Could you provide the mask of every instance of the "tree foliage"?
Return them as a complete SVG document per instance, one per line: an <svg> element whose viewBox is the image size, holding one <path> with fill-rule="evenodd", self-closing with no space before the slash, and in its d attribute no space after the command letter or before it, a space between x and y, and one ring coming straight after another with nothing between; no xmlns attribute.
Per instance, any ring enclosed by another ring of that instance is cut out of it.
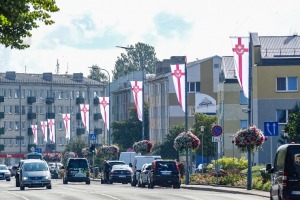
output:
<svg viewBox="0 0 300 200"><path fill-rule="evenodd" d="M89 73L88 78L89 78L96 81L108 83L109 79L107 75L105 73L101 72L101 67L100 69L97 65L93 65L90 69L89 71L90 75Z"/></svg>
<svg viewBox="0 0 300 200"><path fill-rule="evenodd" d="M0 0L0 43L8 47L19 49L24 49L30 47L30 45L24 43L24 38L32 36L31 31L39 27L38 22L42 22L46 25L50 25L55 22L51 19L50 13L60 11L56 4L55 0Z"/></svg>
<svg viewBox="0 0 300 200"><path fill-rule="evenodd" d="M127 119L120 121L116 121L112 122L112 128L113 132L111 136L112 136L112 140L114 144L118 145L120 147L120 151L124 151L129 148L132 148L133 144L138 141L142 140L142 123L143 122L139 121L135 107L131 107L129 113L129 119ZM144 117L145 123L144 137L146 140L149 136L148 119L148 106L145 102L144 107Z"/></svg>
<svg viewBox="0 0 300 200"><path fill-rule="evenodd" d="M288 124L286 124L284 130L288 135L291 141L298 143L300 143L300 107L299 109L300 103L299 103L295 105L294 109L293 109L291 114L289 114L288 119Z"/></svg>
<svg viewBox="0 0 300 200"><path fill-rule="evenodd" d="M151 46L147 44L141 43L136 43L138 44L127 46L129 47L124 47L126 53L121 53L121 56L117 58L113 72L113 80L117 79L121 76L128 74L130 72L143 70L143 69L148 73L154 73L156 68L156 63L158 60L156 56L155 49Z"/></svg>

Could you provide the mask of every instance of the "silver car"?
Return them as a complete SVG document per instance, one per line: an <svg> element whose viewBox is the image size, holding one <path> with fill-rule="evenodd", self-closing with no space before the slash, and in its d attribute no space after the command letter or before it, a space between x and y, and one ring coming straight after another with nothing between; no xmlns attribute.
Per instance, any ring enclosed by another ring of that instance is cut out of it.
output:
<svg viewBox="0 0 300 200"><path fill-rule="evenodd" d="M0 180L12 181L11 180L11 173L6 165L0 165Z"/></svg>
<svg viewBox="0 0 300 200"><path fill-rule="evenodd" d="M29 188L38 187L47 187L45 188L50 189L52 188L51 181L51 174L48 165L45 160L33 159L27 159L29 160L24 160L24 162L20 171L20 178L19 176L20 182L20 190L24 190L26 186L27 187Z"/></svg>

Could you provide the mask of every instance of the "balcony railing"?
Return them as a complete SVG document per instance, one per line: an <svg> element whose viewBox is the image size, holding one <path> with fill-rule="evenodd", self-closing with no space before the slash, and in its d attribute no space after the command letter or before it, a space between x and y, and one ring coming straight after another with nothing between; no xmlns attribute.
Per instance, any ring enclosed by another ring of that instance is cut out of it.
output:
<svg viewBox="0 0 300 200"><path fill-rule="evenodd" d="M27 114L28 120L30 120L36 119L36 113L29 113Z"/></svg>
<svg viewBox="0 0 300 200"><path fill-rule="evenodd" d="M30 104L37 102L36 101L36 97L27 97L27 103Z"/></svg>

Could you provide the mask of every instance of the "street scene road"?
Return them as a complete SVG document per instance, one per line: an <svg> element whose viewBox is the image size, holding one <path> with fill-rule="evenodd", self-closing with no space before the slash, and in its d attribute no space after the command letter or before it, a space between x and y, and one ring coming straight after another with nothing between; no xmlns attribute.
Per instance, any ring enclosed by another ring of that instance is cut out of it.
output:
<svg viewBox="0 0 300 200"><path fill-rule="evenodd" d="M92 200L96 199L109 200L131 200L135 199L144 200L165 199L180 200L232 200L238 199L249 200L255 199L257 200L268 199L262 197L250 195L240 194L220 193L222 192L205 191L182 189L177 189L160 187L156 187L153 189L134 187L124 184L101 184L97 181L92 181L90 185L86 185L85 183L70 183L67 185L63 185L62 180L58 179L52 180L52 189L48 190L45 188L26 188L25 191L20 191L19 187L15 187L15 181L13 178L11 182L1 181L0 186L1 200L41 200L39 199L48 200L82 200L87 199Z"/></svg>

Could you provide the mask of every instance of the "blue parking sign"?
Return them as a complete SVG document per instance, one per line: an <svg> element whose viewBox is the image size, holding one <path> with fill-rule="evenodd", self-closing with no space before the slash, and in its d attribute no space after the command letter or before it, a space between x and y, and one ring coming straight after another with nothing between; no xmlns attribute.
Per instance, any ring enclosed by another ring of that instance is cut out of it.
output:
<svg viewBox="0 0 300 200"><path fill-rule="evenodd" d="M267 136L278 136L278 122L264 122L264 135Z"/></svg>
<svg viewBox="0 0 300 200"><path fill-rule="evenodd" d="M90 134L90 140L96 140L96 134Z"/></svg>

